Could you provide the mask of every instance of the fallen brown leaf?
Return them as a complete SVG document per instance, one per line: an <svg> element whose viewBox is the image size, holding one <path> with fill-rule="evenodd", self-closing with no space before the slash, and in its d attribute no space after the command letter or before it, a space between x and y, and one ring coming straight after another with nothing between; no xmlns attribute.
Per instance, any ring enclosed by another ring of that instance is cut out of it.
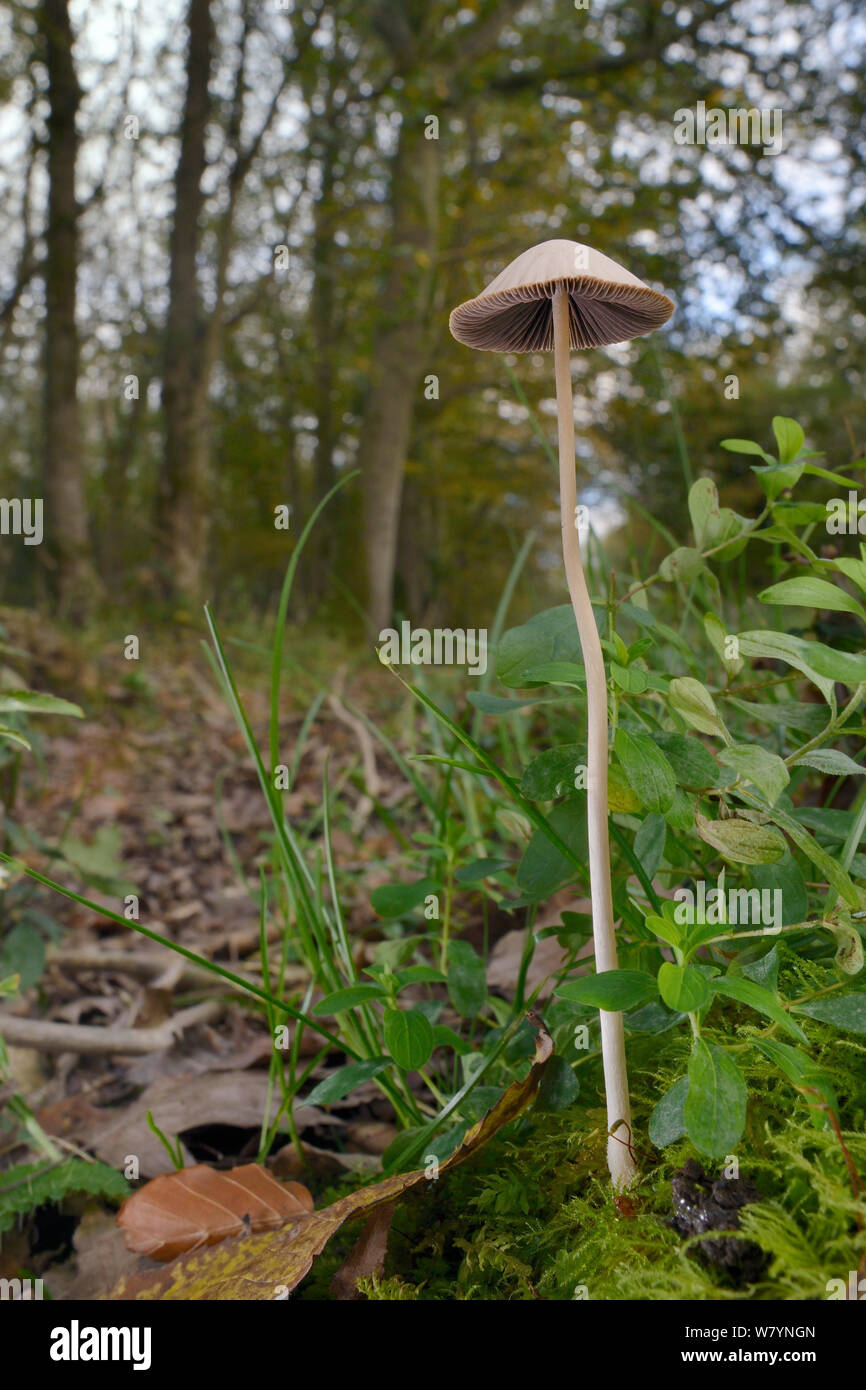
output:
<svg viewBox="0 0 866 1390"><path fill-rule="evenodd" d="M374 1185L356 1191L320 1211L294 1220L274 1233L233 1237L214 1247L181 1256L161 1270L144 1272L121 1280L108 1297L112 1299L224 1300L265 1301L285 1298L301 1282L333 1235L349 1220L370 1214L398 1200L402 1195L429 1178L426 1168L408 1173L395 1174ZM509 1086L494 1107L468 1132L459 1148L439 1166L439 1177L475 1154L495 1133L521 1113L535 1097L553 1048L551 1038L539 1020L530 1016L537 1029L535 1059L526 1078Z"/></svg>
<svg viewBox="0 0 866 1390"><path fill-rule="evenodd" d="M165 1262L185 1252L212 1245L246 1229L254 1231L272 1230L293 1218L313 1210L313 1197L300 1183L281 1184L266 1169L256 1164L247 1164L223 1173L203 1163L155 1178L125 1200L117 1215L117 1225L122 1229L128 1249Z"/></svg>

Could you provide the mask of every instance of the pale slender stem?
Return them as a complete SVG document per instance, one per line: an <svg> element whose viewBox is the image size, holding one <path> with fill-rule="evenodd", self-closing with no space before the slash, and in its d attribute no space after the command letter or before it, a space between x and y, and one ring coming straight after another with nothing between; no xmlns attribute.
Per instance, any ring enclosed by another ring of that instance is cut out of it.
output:
<svg viewBox="0 0 866 1390"><path fill-rule="evenodd" d="M569 300L566 290L557 287L553 299L554 348L557 405L562 539L565 570L586 672L588 721L587 791L590 884L596 971L600 972L618 968L610 870L608 816L608 712L606 676L602 650L583 567L577 527L573 405L570 366ZM601 1041L609 1130L622 1121L608 1140L608 1164L615 1189L624 1189L634 1180L637 1171L629 1150L631 1125L622 1013L600 1011Z"/></svg>

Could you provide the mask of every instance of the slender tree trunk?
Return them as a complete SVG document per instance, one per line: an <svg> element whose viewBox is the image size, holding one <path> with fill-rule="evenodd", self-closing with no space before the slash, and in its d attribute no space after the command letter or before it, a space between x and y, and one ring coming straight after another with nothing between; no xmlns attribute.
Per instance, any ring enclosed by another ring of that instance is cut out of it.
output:
<svg viewBox="0 0 866 1390"><path fill-rule="evenodd" d="M165 454L158 506L160 535L167 573L164 577L167 591L186 601L198 598L201 591L208 532L207 479L208 454L207 423L208 370L205 360L205 334L196 265L201 233L200 223L204 200L201 183L205 167L205 139L210 110L209 80L214 38L209 0L190 0L188 15L187 88L180 135L180 151L175 176L175 209L170 241L169 304L165 335L162 400L165 423Z"/></svg>
<svg viewBox="0 0 866 1390"><path fill-rule="evenodd" d="M363 476L363 506L369 612L376 631L386 627L390 622L404 468L409 444L412 417L427 356L427 341L437 242L437 216L439 165L437 141L424 139L423 121L417 115L405 116L392 174L391 260L382 304L380 328L375 341L370 384L359 453Z"/></svg>
<svg viewBox="0 0 866 1390"><path fill-rule="evenodd" d="M79 350L76 317L76 300L78 208L75 185L78 138L75 124L81 96L73 60L73 38L66 0L43 0L40 15L48 77L48 211L44 278L46 299L44 480L45 500L45 532L53 565L53 587L62 613L81 618L93 602L97 583L91 559L77 389Z"/></svg>

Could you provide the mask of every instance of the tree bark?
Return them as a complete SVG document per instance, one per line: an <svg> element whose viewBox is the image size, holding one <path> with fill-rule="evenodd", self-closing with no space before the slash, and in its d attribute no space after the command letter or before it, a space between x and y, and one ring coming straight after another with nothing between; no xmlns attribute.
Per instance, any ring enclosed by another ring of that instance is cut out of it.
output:
<svg viewBox="0 0 866 1390"><path fill-rule="evenodd" d="M96 579L91 558L77 388L79 351L76 317L76 286L78 255L78 206L75 187L78 140L76 121L81 95L73 60L73 37L66 0L43 0L39 16L48 76L48 209L44 271L46 303L45 355L45 420L44 453L45 532L53 568L52 582L60 610L65 616L83 618L96 596Z"/></svg>
<svg viewBox="0 0 866 1390"><path fill-rule="evenodd" d="M206 164L205 137L211 109L209 83L214 37L210 0L190 0L187 21L189 36L186 67L187 87L180 136L180 151L174 179L175 209L170 240L169 302L165 334L162 393L165 428L165 456L158 501L158 518L162 551L166 564L165 589L182 601L196 600L201 593L208 529L207 488L207 410L208 374L204 358L205 332L196 265L204 200L201 183Z"/></svg>
<svg viewBox="0 0 866 1390"><path fill-rule="evenodd" d="M380 327L374 343L370 385L359 451L363 488L363 516L370 618L377 632L390 624L404 466L408 448L413 409L427 356L430 312L436 258L439 167L437 141L425 139L422 118L404 115L392 175L390 246L392 253L383 299Z"/></svg>

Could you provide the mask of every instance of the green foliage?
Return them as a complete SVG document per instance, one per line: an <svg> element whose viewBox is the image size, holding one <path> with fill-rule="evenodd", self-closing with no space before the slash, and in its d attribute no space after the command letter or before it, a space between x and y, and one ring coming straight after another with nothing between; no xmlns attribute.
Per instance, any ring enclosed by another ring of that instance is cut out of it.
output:
<svg viewBox="0 0 866 1390"><path fill-rule="evenodd" d="M50 1202L59 1203L71 1193L84 1193L118 1203L130 1195L133 1189L123 1176L107 1165L71 1157L58 1164L48 1165L36 1163L18 1165L6 1170L0 1178L0 1232L11 1228L17 1216Z"/></svg>
<svg viewBox="0 0 866 1390"><path fill-rule="evenodd" d="M698 566L661 566L647 577L595 574L598 618L608 662L611 723L609 810L620 969L595 975L576 963L589 931L586 914L567 911L551 927L566 950L546 1013L558 1049L534 1121L523 1117L511 1135L520 1157L555 1133L559 1150L543 1186L500 1173L481 1189L475 1229L455 1228L448 1275L461 1297L481 1297L493 1278L503 1279L513 1296L573 1297L563 1289L594 1281L600 1296L735 1297L719 1276L695 1264L660 1218L666 1199L661 1176L688 1154L748 1157L768 1181L766 1212L754 1218L755 1238L780 1265L755 1297L803 1285L796 1238L805 1216L771 1163L785 1133L808 1134L812 1162L846 1167L844 1138L863 1123L866 1096L853 1068L865 1027L861 916L866 905L866 794L860 762L866 659L821 642L820 612L843 613L853 644L862 641L857 607L821 604L797 633L773 629L790 566L797 564L798 595L827 596L801 581L827 578L829 561L813 546L814 514L793 515L792 474L820 482L797 429L780 417L773 425L781 454L774 461L758 444L745 451L789 479L765 476L767 504L751 519L720 506L716 491L699 478L688 497ZM588 886L584 754L585 697L571 609L558 607L501 635L497 669L505 689L544 691L541 700L476 695L467 721L420 683L406 686L426 721L423 777L369 721L367 727L395 761L413 797L402 871L370 895L383 932L372 963L361 970L348 943L332 837L335 809L325 775L320 821L294 825L268 766L280 764L276 646L269 759L262 757L213 620L214 664L249 749L271 817L273 837L261 884L263 1003L271 1028L285 1010L299 1025L287 1065L274 1061L274 1089L283 1107L304 1090L316 1061L302 1066L297 1038L308 1028L344 1050L348 1064L310 1093L319 1104L337 1099L371 1080L390 1101L403 1131L384 1156L386 1171L406 1170L426 1154L448 1155L468 1126L527 1063L527 979L538 941L532 927L538 907L560 886L585 894ZM592 1107L601 1085L598 1009L624 1012L636 1107L635 1139L645 1158L648 1133L659 1180L624 1237L611 1230L607 1199L595 1185L608 1135ZM487 948L467 939L466 926L494 910L525 914L524 947L506 1000L487 986ZM776 582L755 601L720 582L751 546L760 546ZM285 996L280 970L289 957L305 962L321 1001ZM833 571L839 592L866 579L866 553ZM406 1269L370 1288L375 1297L404 1296L414 1280ZM276 968L265 945L271 912L285 924ZM834 1250L860 1238L842 1232L833 1187ZM441 1025L443 983L460 1022ZM651 1270L656 1293L634 1293ZM273 1132L273 1116L262 1125L263 1151ZM290 766L302 755L305 725Z"/></svg>

